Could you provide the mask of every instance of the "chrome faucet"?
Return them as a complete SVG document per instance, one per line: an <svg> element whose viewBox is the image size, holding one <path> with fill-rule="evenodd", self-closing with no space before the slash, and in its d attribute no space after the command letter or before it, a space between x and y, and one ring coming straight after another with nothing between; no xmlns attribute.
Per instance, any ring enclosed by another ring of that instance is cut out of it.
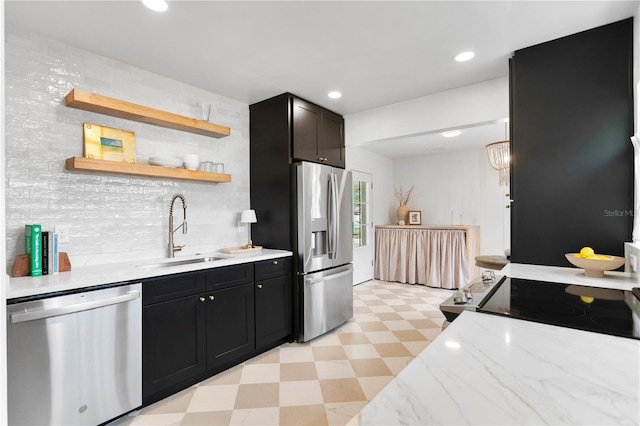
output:
<svg viewBox="0 0 640 426"><path fill-rule="evenodd" d="M173 240L173 235L178 229L182 228L182 233L187 235L186 208L187 208L185 199L183 195L179 194L175 194L171 200L169 216L169 231L168 254L170 258L174 257L176 251L181 251L185 245L179 246L175 246ZM181 200L183 208L183 223L173 230L173 210L175 201L178 197Z"/></svg>

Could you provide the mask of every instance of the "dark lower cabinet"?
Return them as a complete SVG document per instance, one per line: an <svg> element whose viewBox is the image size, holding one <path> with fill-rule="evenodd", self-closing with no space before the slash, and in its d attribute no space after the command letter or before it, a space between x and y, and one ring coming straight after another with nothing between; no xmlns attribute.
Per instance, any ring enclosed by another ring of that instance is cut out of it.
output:
<svg viewBox="0 0 640 426"><path fill-rule="evenodd" d="M255 282L255 333L256 347L261 347L291 334L291 291L290 286L291 280L289 275Z"/></svg>
<svg viewBox="0 0 640 426"><path fill-rule="evenodd" d="M205 327L206 305L196 295L143 307L143 396L151 395L205 372L207 366L206 351L207 336Z"/></svg>
<svg viewBox="0 0 640 426"><path fill-rule="evenodd" d="M217 268L201 271L167 276L146 280L143 285L143 405L148 405L282 343L291 340L291 259L284 258Z"/></svg>
<svg viewBox="0 0 640 426"><path fill-rule="evenodd" d="M254 302L254 290L252 283L213 292L208 296L206 321L207 337L207 368L213 368L224 364L249 353L255 349Z"/></svg>

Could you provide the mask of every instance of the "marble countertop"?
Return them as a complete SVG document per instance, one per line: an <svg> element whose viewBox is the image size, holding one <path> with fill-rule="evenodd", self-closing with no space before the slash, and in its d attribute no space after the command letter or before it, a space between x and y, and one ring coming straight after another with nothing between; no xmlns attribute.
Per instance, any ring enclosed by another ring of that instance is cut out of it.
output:
<svg viewBox="0 0 640 426"><path fill-rule="evenodd" d="M640 340L612 336L469 311L465 311L448 327L360 412L359 421L361 425L382 425L545 424L640 425ZM607 273L606 278L588 278L579 269L510 264L499 273L520 278L613 288L626 289L639 285L624 273Z"/></svg>
<svg viewBox="0 0 640 426"><path fill-rule="evenodd" d="M86 266L78 268L74 268L70 271L38 277L10 277L7 293L7 300L18 298L61 292L100 285L137 280L159 276L259 261L292 256L292 252L283 250L263 249L260 253L252 254L233 255L216 252L196 256L143 260L126 263L113 263L96 266ZM187 260L207 257L220 257L224 259L214 261L172 266L159 266L165 263L175 261Z"/></svg>
<svg viewBox="0 0 640 426"><path fill-rule="evenodd" d="M614 288L624 290L629 290L633 287L640 287L640 283L633 278L630 273L625 272L605 271L605 278L595 278L586 276L583 269L572 267L557 267L523 264L519 264L509 263L501 270L495 274L505 275L509 277L561 283L598 287Z"/></svg>

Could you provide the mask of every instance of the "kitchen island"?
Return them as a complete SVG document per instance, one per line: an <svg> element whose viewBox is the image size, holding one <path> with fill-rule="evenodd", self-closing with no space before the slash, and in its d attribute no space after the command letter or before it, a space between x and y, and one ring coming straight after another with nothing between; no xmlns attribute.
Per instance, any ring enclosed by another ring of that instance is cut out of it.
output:
<svg viewBox="0 0 640 426"><path fill-rule="evenodd" d="M362 410L358 418L361 425L439 424L617 424L640 424L640 340L619 337L469 311L465 311ZM627 273L608 272L606 279L589 278L579 269L510 264L500 272L507 276L627 290L638 285Z"/></svg>

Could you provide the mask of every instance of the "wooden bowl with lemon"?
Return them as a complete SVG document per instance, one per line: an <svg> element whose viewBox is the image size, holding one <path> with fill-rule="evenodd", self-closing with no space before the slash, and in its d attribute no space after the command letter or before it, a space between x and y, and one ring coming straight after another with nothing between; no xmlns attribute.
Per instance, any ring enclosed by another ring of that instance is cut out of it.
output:
<svg viewBox="0 0 640 426"><path fill-rule="evenodd" d="M596 254L592 248L588 247L583 247L580 251L580 253L569 253L565 254L568 261L578 268L584 268L586 276L598 278L604 277L604 271L608 271L616 269L625 264L625 257Z"/></svg>

